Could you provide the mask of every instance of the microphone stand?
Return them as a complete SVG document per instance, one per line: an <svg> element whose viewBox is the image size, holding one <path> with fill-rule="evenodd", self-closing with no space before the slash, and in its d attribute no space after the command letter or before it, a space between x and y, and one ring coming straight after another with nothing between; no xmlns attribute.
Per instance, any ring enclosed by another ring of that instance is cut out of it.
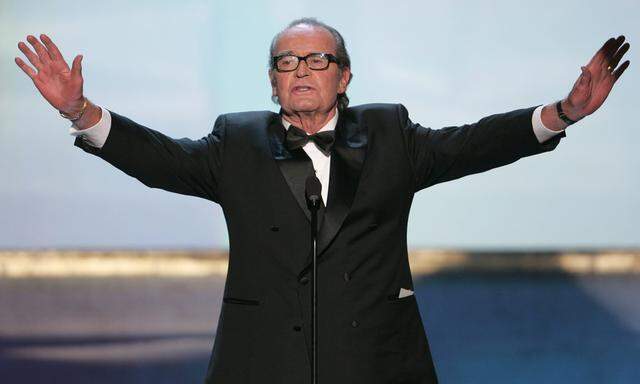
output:
<svg viewBox="0 0 640 384"><path fill-rule="evenodd" d="M317 320L317 246L318 219L317 213L321 203L321 184L315 175L307 177L306 184L306 190L307 204L311 214L311 231L312 253L312 264L311 289L311 326L312 330L311 335L312 352L311 371L311 384L318 384L318 357L317 334L318 329Z"/></svg>

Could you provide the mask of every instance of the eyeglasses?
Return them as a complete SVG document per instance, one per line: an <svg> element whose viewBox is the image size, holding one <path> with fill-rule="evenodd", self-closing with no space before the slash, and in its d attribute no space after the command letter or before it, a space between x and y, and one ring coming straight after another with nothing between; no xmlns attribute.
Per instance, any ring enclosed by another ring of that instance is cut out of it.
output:
<svg viewBox="0 0 640 384"><path fill-rule="evenodd" d="M305 56L298 56L287 53L272 57L272 67L274 68L279 72L290 72L295 70L298 68L300 61L305 61L310 70L326 70L331 62L337 63L337 59L334 55L327 53L311 53Z"/></svg>

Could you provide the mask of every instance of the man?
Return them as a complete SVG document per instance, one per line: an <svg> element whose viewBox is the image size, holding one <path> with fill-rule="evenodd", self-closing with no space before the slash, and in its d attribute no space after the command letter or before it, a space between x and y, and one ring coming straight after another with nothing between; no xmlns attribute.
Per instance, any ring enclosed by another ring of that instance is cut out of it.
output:
<svg viewBox="0 0 640 384"><path fill-rule="evenodd" d="M304 194L305 176L315 171L321 181L324 210L318 241L319 263L319 381L325 383L437 383L437 379L413 289L407 254L406 227L413 193L432 185L514 162L520 158L554 149L564 135L564 128L598 109L630 62L617 65L629 47L622 37L609 39L584 68L568 96L560 102L486 117L474 124L433 130L412 123L402 105L376 104L348 108L347 88L351 79L350 62L342 37L336 30L314 19L295 20L273 39L269 75L274 97L281 106L281 114L265 111L220 115L211 133L199 140L173 139L90 103L82 94L81 56L76 56L70 70L53 42L46 36L27 38L35 53L22 42L18 46L38 72L16 57L16 63L30 76L45 99L74 123L75 145L102 158L149 186L209 199L222 205L228 227L230 244L229 267L216 339L207 376L206 383L308 383L310 364L309 310L310 224Z"/></svg>

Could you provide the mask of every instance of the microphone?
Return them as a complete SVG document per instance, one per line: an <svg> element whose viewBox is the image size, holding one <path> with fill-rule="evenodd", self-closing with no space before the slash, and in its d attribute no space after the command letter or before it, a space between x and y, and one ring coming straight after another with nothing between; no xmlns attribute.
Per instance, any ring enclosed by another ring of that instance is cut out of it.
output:
<svg viewBox="0 0 640 384"><path fill-rule="evenodd" d="M320 202L322 198L321 193L322 187L320 182L318 178L313 174L308 176L305 183L305 195L309 209L316 209L320 206Z"/></svg>
<svg viewBox="0 0 640 384"><path fill-rule="evenodd" d="M318 310L317 279L318 273L317 262L318 252L317 248L318 222L318 211L320 207L322 199L321 194L322 186L315 174L311 174L305 181L305 195L311 215L311 243L312 269L310 289L311 303L311 342L312 348L311 371L311 384L318 384Z"/></svg>

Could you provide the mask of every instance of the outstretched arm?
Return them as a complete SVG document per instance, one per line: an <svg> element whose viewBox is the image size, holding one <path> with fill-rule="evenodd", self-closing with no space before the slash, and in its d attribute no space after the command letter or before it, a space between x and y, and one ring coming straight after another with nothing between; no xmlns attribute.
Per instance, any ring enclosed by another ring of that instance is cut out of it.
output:
<svg viewBox="0 0 640 384"><path fill-rule="evenodd" d="M201 197L220 203L218 181L221 165L224 130L224 118L219 118L210 134L198 140L186 138L175 139L136 123L122 116L105 110L102 127L106 129L106 137L102 137L98 146L95 142L88 142L80 137L76 138L75 145L107 161L119 169L150 187L163 189L177 193ZM95 126L103 117L101 108L88 101L83 94L82 61L81 54L75 57L70 68L57 47L49 37L43 34L40 38L42 42L30 35L26 38L35 51L35 53L22 41L18 45L33 67L16 57L15 62L32 80L37 89L52 106L70 117L74 122L74 127L83 130Z"/></svg>
<svg viewBox="0 0 640 384"><path fill-rule="evenodd" d="M626 37L620 36L616 38L609 38L595 54L586 66L581 67L582 72L574 84L568 96L561 101L562 110L570 120L577 121L595 112L605 101L617 81L630 64L628 60L619 65L621 59L630 47L630 43L624 43ZM570 125L558 116L556 103L546 105L543 109L541 117L544 125L551 130L559 131Z"/></svg>
<svg viewBox="0 0 640 384"><path fill-rule="evenodd" d="M399 108L399 120L403 130L416 182L416 191L432 185L509 164L523 157L553 150L565 135L563 131L568 125L558 114L556 102L542 108L540 119L545 127L559 133L546 140L538 140L532 129L534 113L539 108L529 108L486 117L473 124L434 130L412 123L403 107ZM576 121L596 111L604 102L616 82L629 65L629 60L618 66L620 61L629 48L629 43L624 44L624 37L620 35L617 39L611 38L599 49L588 64L582 68L582 73L575 83L569 95L561 101L562 109L568 119Z"/></svg>
<svg viewBox="0 0 640 384"><path fill-rule="evenodd" d="M398 119L403 132L415 182L414 192L439 183L482 172L512 163L521 158L553 150L564 136L565 132L561 132L540 144L532 128L532 117L535 107L487 116L474 123L437 129L433 129L416 124L410 120L406 109L401 104L398 108Z"/></svg>

